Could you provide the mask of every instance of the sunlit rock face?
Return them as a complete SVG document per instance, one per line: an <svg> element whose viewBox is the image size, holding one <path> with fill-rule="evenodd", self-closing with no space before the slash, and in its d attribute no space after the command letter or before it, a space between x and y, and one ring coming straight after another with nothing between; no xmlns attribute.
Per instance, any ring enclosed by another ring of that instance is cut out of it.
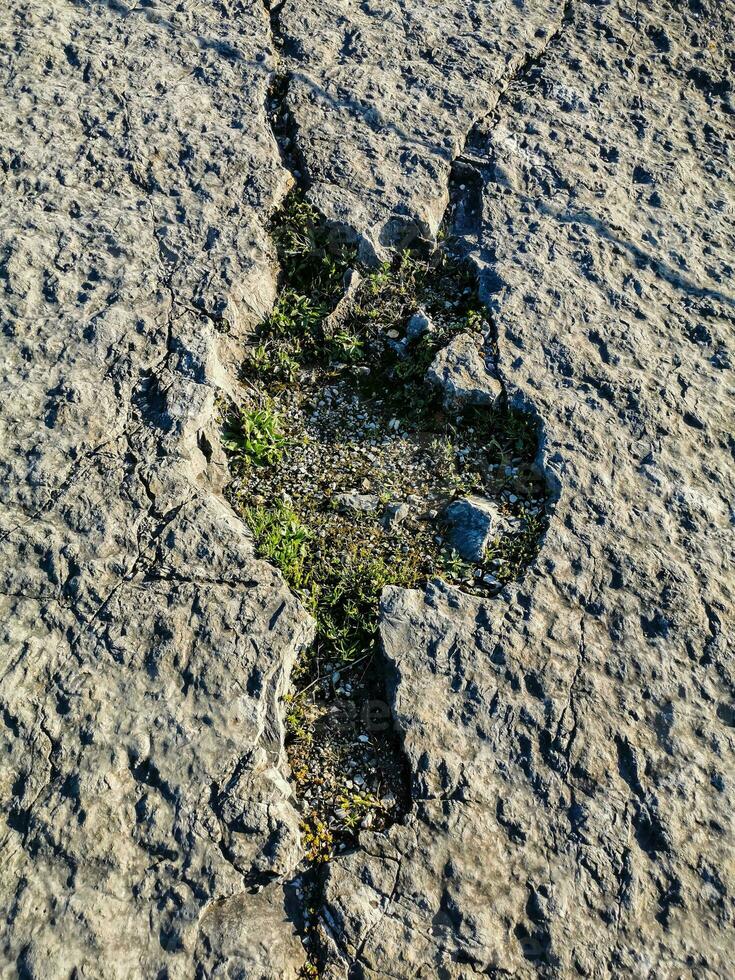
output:
<svg viewBox="0 0 735 980"><path fill-rule="evenodd" d="M589 2L286 4L272 20L257 2L42 3L10 0L0 14L0 62L3 78L1 261L2 663L2 966L9 976L296 976L306 961L291 878L302 869L303 848L284 755L281 701L294 660L313 635L311 621L220 495L228 476L218 430L216 396L237 397L241 343L278 294L267 222L292 182L265 109L276 68L290 79L282 95L307 197L354 236L366 261L439 233L445 212L479 266L496 337L498 381L513 404L537 415L542 436L537 464L555 495L542 553L520 582L485 600L434 582L422 590L387 589L380 618L391 710L409 768L412 802L405 819L330 862L319 901L318 955L328 976L465 977L496 970L516 976L728 975L732 959L733 493L732 85L727 67L734 10L731 3Z"/></svg>

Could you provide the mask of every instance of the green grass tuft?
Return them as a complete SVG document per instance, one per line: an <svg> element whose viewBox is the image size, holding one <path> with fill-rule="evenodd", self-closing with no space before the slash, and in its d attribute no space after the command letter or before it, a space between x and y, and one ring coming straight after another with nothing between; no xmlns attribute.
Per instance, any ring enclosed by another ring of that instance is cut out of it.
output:
<svg viewBox="0 0 735 980"><path fill-rule="evenodd" d="M504 584L518 578L522 573L533 561L538 553L540 542L544 529L544 523L540 516L524 513L525 525L522 533L497 539L487 549L485 555L485 562L497 563L494 573L498 581Z"/></svg>
<svg viewBox="0 0 735 980"><path fill-rule="evenodd" d="M272 227L272 233L286 281L291 288L309 295L317 305L336 302L341 292L344 273L354 263L356 255L355 246L347 241L334 230L329 228L319 212L307 202L299 191L293 191L287 197Z"/></svg>

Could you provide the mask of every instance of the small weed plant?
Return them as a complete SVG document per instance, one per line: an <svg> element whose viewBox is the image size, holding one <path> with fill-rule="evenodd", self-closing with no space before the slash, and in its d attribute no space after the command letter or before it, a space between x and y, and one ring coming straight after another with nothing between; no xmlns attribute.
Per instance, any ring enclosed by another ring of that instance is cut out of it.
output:
<svg viewBox="0 0 735 980"><path fill-rule="evenodd" d="M270 560L280 568L288 582L296 591L301 592L308 587L312 576L310 565L310 543L312 539L312 533L302 522L291 506L284 502L278 502L275 506L268 508L260 506L245 508L244 516L252 532L261 555Z"/></svg>
<svg viewBox="0 0 735 980"><path fill-rule="evenodd" d="M222 443L227 452L241 463L263 466L276 464L281 458L288 441L283 431L280 416L270 407L256 409L242 409L228 417L223 428Z"/></svg>

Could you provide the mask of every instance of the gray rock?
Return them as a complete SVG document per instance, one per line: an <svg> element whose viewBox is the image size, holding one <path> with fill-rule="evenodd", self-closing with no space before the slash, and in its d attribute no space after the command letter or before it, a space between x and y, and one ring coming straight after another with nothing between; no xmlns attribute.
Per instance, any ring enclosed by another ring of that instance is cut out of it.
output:
<svg viewBox="0 0 735 980"><path fill-rule="evenodd" d="M438 387L443 391L445 404L454 406L481 405L494 406L503 395L503 388L499 380L489 372L485 364L485 360L479 348L479 336L469 333L463 333L454 337L446 347L439 351L426 373L426 381Z"/></svg>
<svg viewBox="0 0 735 980"><path fill-rule="evenodd" d="M730 212L733 198L732 95L726 54L732 47L733 4L573 3L569 19L532 69L510 83L492 115L467 140L454 189L463 234L478 263L498 334L498 370L512 405L533 410L541 426L540 461L556 500L539 560L503 600L475 601L440 585L418 594L390 590L384 601L380 638L393 669L392 707L412 774L413 810L387 835L364 835L364 849L339 857L329 870L323 921L334 976L435 976L594 977L686 974L719 977L731 974L732 943L735 744L732 739L735 526L732 521L733 297L729 273L735 247ZM397 158L367 121L359 137L346 132L339 159L359 159L359 147L371 141L373 173L393 172ZM391 221L393 187L370 197L371 225L355 219L363 235ZM442 193L440 170L415 194L413 214ZM333 168L327 199L353 194L352 177ZM336 72L347 77L359 56L347 54ZM314 173L327 173L321 146L313 155Z"/></svg>
<svg viewBox="0 0 735 980"><path fill-rule="evenodd" d="M336 333L345 323L352 311L355 299L362 277L357 269L348 269L343 278L343 294L334 309L324 318L323 329L326 337Z"/></svg>
<svg viewBox="0 0 735 980"><path fill-rule="evenodd" d="M449 199L448 184L452 163L473 124L489 114L514 71L546 44L563 19L564 0L479 0L471 5L455 2L430 6L420 0L397 0L388 4L355 0L286 0L279 12L279 24L293 77L287 103L295 124L295 140L309 184L309 196L337 225L355 230L363 258L389 258L391 245L401 249L437 236Z"/></svg>
<svg viewBox="0 0 735 980"><path fill-rule="evenodd" d="M400 359L404 359L408 353L408 345L406 337L399 340L395 340L390 338L387 341L387 345Z"/></svg>
<svg viewBox="0 0 735 980"><path fill-rule="evenodd" d="M303 948L285 906L283 888L271 885L256 894L236 895L223 902L214 904L205 911L198 925L199 936L197 958L208 963L207 975L217 977L235 974L244 977L282 977L286 980L295 980L302 975L296 964L303 963Z"/></svg>
<svg viewBox="0 0 735 980"><path fill-rule="evenodd" d="M289 186L264 114L271 58L266 24L259 6L241 8L236 22L212 4L36 4L11 0L0 8L3 82L0 147L2 290L0 294L0 425L2 448L0 491L0 700L2 907L0 973L33 977L217 976L245 967L249 976L296 976L305 954L284 910L282 885L301 858L298 818L286 772L279 704L297 653L312 636L312 625L275 570L255 557L251 537L219 495L228 470L220 447L215 396L234 391L244 335L267 311L276 293L264 216ZM252 880L276 882L254 896Z"/></svg>
<svg viewBox="0 0 735 980"><path fill-rule="evenodd" d="M379 495L353 492L351 493L343 493L335 495L334 499L337 506L341 511L368 512L373 512L377 511L380 505L380 500Z"/></svg>
<svg viewBox="0 0 735 980"><path fill-rule="evenodd" d="M410 507L408 503L398 501L389 503L385 508L382 521L386 528L398 525L404 521L410 514Z"/></svg>
<svg viewBox="0 0 735 980"><path fill-rule="evenodd" d="M433 325L427 314L423 311L418 311L412 315L408 321L406 329L406 339L409 341L415 341L426 334L434 331Z"/></svg>
<svg viewBox="0 0 735 980"><path fill-rule="evenodd" d="M357 292L362 281L362 277L359 271L354 268L350 268L345 273L343 279L344 299L351 301L355 299Z"/></svg>
<svg viewBox="0 0 735 980"><path fill-rule="evenodd" d="M502 533L505 523L496 503L487 498L473 495L455 501L445 509L444 518L448 526L448 541L464 561L482 562L488 544Z"/></svg>
<svg viewBox="0 0 735 980"><path fill-rule="evenodd" d="M322 923L330 976L667 976L726 977L732 969L734 799L732 429L732 97L727 56L732 47L733 4L592 3L556 0L449 3L287 0L279 15L293 80L287 103L313 201L354 231L364 257L386 257L392 245L435 236L445 211L454 156L457 228L478 263L498 334L499 372L512 404L534 410L542 427L539 459L556 499L540 558L505 600L476 601L437 584L422 593L388 590L380 634L392 670L390 699L411 774L413 808L388 834L363 833L361 849L342 855L328 868ZM215 395L234 394L243 338L269 309L277 292L266 220L290 186L264 112L276 49L261 5L187 2L47 4L10 0L0 10L4 73L0 179L2 183L0 640L3 972L30 977L218 976L294 977L305 958L284 908L282 885L302 853L285 769L279 704L296 652L312 635L309 620L219 497L227 473L216 428Z"/></svg>

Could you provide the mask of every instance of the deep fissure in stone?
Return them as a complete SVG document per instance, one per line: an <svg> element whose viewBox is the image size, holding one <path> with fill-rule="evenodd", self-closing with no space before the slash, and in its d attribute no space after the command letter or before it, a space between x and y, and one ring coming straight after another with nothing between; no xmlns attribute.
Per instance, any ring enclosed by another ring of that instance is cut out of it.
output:
<svg viewBox="0 0 735 980"><path fill-rule="evenodd" d="M545 487L533 464L537 441L532 421L504 407L446 407L440 391L425 382L426 370L452 337L468 335L494 359L492 333L479 303L473 275L445 249L422 255L405 254L376 270L356 270L354 248L334 235L297 191L274 220L273 232L285 275L275 310L260 327L245 354L243 372L252 395L228 419L225 438L235 472L229 498L252 528L260 553L275 562L317 621L317 642L299 661L293 675L294 689L287 702L288 755L301 808L306 855L317 864L354 843L360 828L384 829L406 812L410 799L403 757L391 722L377 637L380 592L387 583L416 588L437 574L472 593L495 595L533 559L544 527ZM494 499L506 532L493 540L484 558L468 563L449 546L441 518L448 503L474 493ZM433 329L422 338L404 344L405 325L414 313L427 317Z"/></svg>
<svg viewBox="0 0 735 980"><path fill-rule="evenodd" d="M387 702L382 660L376 643L380 593L386 583L416 588L439 573L459 587L479 594L496 594L533 558L545 524L543 482L535 471L536 433L528 418L503 408L467 407L461 415L445 408L440 393L423 380L427 367L452 336L465 332L492 346L491 331L482 314L471 273L444 251L424 257L405 255L376 270L362 270L362 281L355 286L354 249L332 238L318 215L295 193L275 220L273 232L286 271L278 302L246 351L243 370L253 394L229 419L225 437L235 472L229 498L253 530L260 553L275 562L317 621L318 641L298 662L286 710L289 759L303 818L302 830L308 858L317 863L354 844L360 828L383 829L406 813L410 800L407 773ZM476 491L495 499L509 532L493 541L485 560L466 563L448 546L440 517L448 502ZM436 332L403 353L399 329L418 305L424 309ZM345 272L354 292L344 311L339 301Z"/></svg>
<svg viewBox="0 0 735 980"><path fill-rule="evenodd" d="M492 373L497 355L495 335L479 297L475 271L459 257L465 246L458 237L437 249L423 243L375 269L360 267L355 245L308 204L287 104L288 75L277 73L269 91L267 111L284 162L296 184L273 219L271 230L281 269L280 291L273 311L259 327L245 351L242 374L250 395L226 414L223 438L234 472L228 498L252 529L260 555L274 562L317 621L317 642L299 658L285 705L288 759L302 815L303 840L311 869L292 885L302 906L304 943L316 963L316 915L321 885L320 864L355 844L360 828L384 829L404 815L410 804L409 775L389 709L378 637L380 595L385 584L419 588L436 575L469 592L493 596L534 559L546 525L546 488L534 464L538 439L532 419L509 409L501 392L491 406L447 399L446 390L428 383L425 373L454 338L467 338ZM444 519L449 504L475 494L494 503L498 530L482 556L462 557L452 545Z"/></svg>

